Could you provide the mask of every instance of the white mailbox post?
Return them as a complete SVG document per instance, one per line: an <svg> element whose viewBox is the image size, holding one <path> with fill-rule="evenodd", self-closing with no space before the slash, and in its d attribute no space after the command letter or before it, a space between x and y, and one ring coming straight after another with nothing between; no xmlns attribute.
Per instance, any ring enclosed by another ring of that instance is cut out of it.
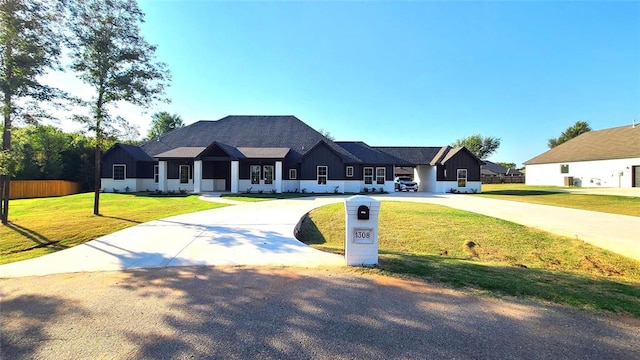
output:
<svg viewBox="0 0 640 360"><path fill-rule="evenodd" d="M380 202L372 198L360 195L348 197L345 201L346 224L345 245L345 256L346 264L350 266L377 265L378 261L378 218L380 206Z"/></svg>

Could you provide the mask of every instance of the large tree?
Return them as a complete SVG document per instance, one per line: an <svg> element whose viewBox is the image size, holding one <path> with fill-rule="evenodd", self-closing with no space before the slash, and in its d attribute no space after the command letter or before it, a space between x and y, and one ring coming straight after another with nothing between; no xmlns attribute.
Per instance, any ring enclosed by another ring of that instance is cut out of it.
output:
<svg viewBox="0 0 640 360"><path fill-rule="evenodd" d="M150 140L161 136L165 134L178 128L184 127L185 125L183 121L179 115L175 114L171 114L167 112L160 112L152 114L152 121L147 138Z"/></svg>
<svg viewBox="0 0 640 360"><path fill-rule="evenodd" d="M588 122L584 121L577 121L575 124L569 127L564 131L560 135L558 138L553 138L548 140L548 147L553 148L578 136L584 133L592 130Z"/></svg>
<svg viewBox="0 0 640 360"><path fill-rule="evenodd" d="M56 18L59 1L45 0L0 0L0 88L2 95L0 108L3 118L2 155L0 159L5 164L0 164L0 217L3 224L8 224L10 184L12 161L11 131L13 120L22 117L37 117L40 113L39 103L54 99L62 94L55 88L40 83L39 78L49 70L58 68L58 60L60 53L60 33L56 31L58 22Z"/></svg>
<svg viewBox="0 0 640 360"><path fill-rule="evenodd" d="M153 102L164 99L164 89L170 77L165 64L155 61L156 46L149 44L142 36L140 26L144 21L144 15L134 0L76 0L70 5L71 18L70 31L72 35L71 48L72 68L81 80L93 87L95 92L91 101L91 118L84 118L86 127L95 133L95 166L94 181L95 185L94 214L99 216L100 176L102 143L109 128L114 126L119 117L109 115L109 106L122 101L145 107L150 106Z"/></svg>
<svg viewBox="0 0 640 360"><path fill-rule="evenodd" d="M485 159L490 155L495 152L500 145L502 139L495 137L484 137L479 134L474 135L456 140L451 146L460 147L464 146L474 154L480 159Z"/></svg>

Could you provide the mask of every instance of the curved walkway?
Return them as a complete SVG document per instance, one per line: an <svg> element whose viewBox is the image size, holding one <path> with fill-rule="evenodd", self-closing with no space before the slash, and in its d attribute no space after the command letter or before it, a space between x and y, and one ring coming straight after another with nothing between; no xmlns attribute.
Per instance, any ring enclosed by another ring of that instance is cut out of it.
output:
<svg viewBox="0 0 640 360"><path fill-rule="evenodd" d="M116 232L78 246L41 257L0 266L0 278L75 272L102 271L181 266L246 265L277 265L315 267L322 266L343 266L345 261L342 256L322 252L306 246L293 237L293 230L301 217L313 209L324 205L344 201L344 196L332 196L247 203L172 217L149 222ZM432 195L421 193L397 193L376 197L381 200L411 201L432 203L475 212L529 226L561 235L575 237L640 261L640 218L634 217L476 197L467 195Z"/></svg>

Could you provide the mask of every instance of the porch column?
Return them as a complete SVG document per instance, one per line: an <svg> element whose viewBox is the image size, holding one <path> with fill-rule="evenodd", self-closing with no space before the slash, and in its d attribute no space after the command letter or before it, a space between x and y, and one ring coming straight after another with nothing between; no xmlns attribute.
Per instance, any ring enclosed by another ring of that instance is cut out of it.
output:
<svg viewBox="0 0 640 360"><path fill-rule="evenodd" d="M231 193L238 193L239 191L239 161L231 161L231 174L230 178L231 182L231 186L230 187Z"/></svg>
<svg viewBox="0 0 640 360"><path fill-rule="evenodd" d="M167 162L165 161L159 161L158 168L158 190L164 192L168 191L167 190Z"/></svg>
<svg viewBox="0 0 640 360"><path fill-rule="evenodd" d="M282 171L282 161L276 161L275 164L275 189L277 193L282 193L282 180L283 176Z"/></svg>
<svg viewBox="0 0 640 360"><path fill-rule="evenodd" d="M201 191L202 175L202 160L195 160L194 163L194 193L200 193Z"/></svg>

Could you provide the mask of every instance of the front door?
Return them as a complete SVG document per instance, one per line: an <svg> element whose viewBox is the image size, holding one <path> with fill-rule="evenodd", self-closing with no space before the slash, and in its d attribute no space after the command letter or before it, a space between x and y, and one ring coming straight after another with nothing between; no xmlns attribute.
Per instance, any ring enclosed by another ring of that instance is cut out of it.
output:
<svg viewBox="0 0 640 360"><path fill-rule="evenodd" d="M632 186L635 187L640 187L640 166L632 166Z"/></svg>

